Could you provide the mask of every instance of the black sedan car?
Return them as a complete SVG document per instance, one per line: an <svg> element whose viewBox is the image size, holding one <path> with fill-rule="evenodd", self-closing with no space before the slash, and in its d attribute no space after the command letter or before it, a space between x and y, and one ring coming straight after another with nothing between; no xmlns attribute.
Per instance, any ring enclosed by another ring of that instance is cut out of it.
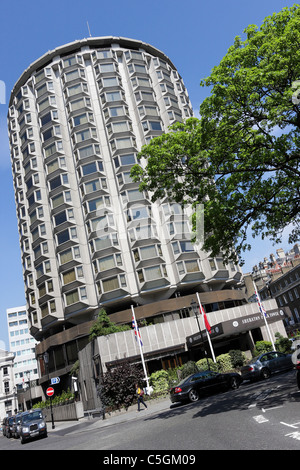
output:
<svg viewBox="0 0 300 470"><path fill-rule="evenodd" d="M241 376L237 373L219 373L211 371L202 371L191 375L182 380L179 384L170 390L170 398L172 403L189 401L194 402L198 400L202 394L207 394L217 392L222 390L235 389L239 388L242 381Z"/></svg>

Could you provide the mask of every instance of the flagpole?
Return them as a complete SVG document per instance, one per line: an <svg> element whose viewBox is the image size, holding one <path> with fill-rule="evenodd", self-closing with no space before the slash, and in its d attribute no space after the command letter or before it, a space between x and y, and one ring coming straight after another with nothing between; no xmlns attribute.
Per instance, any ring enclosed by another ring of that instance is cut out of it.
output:
<svg viewBox="0 0 300 470"><path fill-rule="evenodd" d="M206 328L206 333L207 337L211 352L213 360L216 364L216 360L212 344L211 339L206 327L205 323L204 321L205 330ZM200 309L200 313L202 313L202 308L203 308L201 303L199 294L200 293L196 292L198 302Z"/></svg>
<svg viewBox="0 0 300 470"><path fill-rule="evenodd" d="M141 341L139 336L138 333L137 325L135 315L134 308L132 304L131 307L131 308L134 321L136 335L137 341L139 345L140 353L142 361L143 368L147 385L147 391L149 394L149 380L148 378L144 360L143 352L142 351Z"/></svg>
<svg viewBox="0 0 300 470"><path fill-rule="evenodd" d="M254 290L258 304L260 310L264 319L265 325L267 329L268 335L274 351L276 350L275 347L273 339L267 321L266 317L266 313L262 305L260 297L257 290L256 285L253 279L252 279ZM263 311L260 309L260 305L262 307Z"/></svg>

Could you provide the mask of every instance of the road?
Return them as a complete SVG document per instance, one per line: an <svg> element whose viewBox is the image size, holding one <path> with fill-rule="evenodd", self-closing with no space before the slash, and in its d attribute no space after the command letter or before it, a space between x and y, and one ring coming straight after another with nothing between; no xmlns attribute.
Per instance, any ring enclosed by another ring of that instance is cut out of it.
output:
<svg viewBox="0 0 300 470"><path fill-rule="evenodd" d="M300 450L300 392L296 385L294 370L286 373L273 376L269 379L251 384L243 384L239 390L225 392L206 397L195 403L182 405L171 405L163 411L151 414L147 410L136 414L136 419L121 423L102 426L100 420L88 426L72 428L71 432L50 432L47 439L37 440L21 445L19 440L0 437L0 449L15 450L99 450L106 451L105 455L114 455L108 451L136 451L143 450L154 451L180 451L184 456L184 451L188 451L188 456L193 455L192 451L207 450Z"/></svg>

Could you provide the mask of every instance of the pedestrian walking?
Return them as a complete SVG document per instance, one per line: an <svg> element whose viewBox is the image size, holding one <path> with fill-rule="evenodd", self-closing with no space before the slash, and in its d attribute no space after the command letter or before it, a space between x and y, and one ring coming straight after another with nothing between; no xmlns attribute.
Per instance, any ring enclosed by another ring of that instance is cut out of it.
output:
<svg viewBox="0 0 300 470"><path fill-rule="evenodd" d="M140 410L140 404L141 402L144 406L146 410L147 409L147 405L145 403L143 399L144 392L143 389L138 386L138 384L135 384L137 398L138 408L137 412L141 411Z"/></svg>

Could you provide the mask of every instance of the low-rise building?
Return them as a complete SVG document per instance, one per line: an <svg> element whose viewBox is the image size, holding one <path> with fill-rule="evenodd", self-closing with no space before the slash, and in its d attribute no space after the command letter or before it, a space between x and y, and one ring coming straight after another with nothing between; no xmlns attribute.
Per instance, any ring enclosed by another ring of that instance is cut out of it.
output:
<svg viewBox="0 0 300 470"><path fill-rule="evenodd" d="M17 395L14 380L13 365L14 367L14 354L6 350L0 349L0 418L1 422L6 416L10 416L14 414L18 408L17 403Z"/></svg>

